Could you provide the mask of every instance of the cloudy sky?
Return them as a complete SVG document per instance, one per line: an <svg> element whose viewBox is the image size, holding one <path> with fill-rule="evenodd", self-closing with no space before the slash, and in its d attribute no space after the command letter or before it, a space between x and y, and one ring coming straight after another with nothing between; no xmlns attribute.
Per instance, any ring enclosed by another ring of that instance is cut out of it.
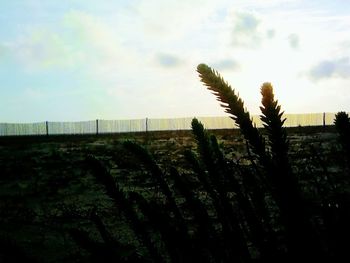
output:
<svg viewBox="0 0 350 263"><path fill-rule="evenodd" d="M340 0L191 0L107 0L103 1L91 0L0 0L0 87L1 91L0 122L72 121L96 119L114 119L191 117L196 116L224 116L223 111L213 95L200 83L196 69L198 63L205 63L214 68L238 91L251 113L258 114L260 101L259 89L262 83L267 81L272 83L277 97L286 113L327 112L350 111L350 1Z"/></svg>

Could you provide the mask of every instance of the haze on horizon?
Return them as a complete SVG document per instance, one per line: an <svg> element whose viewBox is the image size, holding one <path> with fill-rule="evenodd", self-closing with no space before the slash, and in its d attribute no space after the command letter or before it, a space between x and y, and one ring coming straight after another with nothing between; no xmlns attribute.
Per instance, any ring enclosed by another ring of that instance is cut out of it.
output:
<svg viewBox="0 0 350 263"><path fill-rule="evenodd" d="M101 119L167 118L201 116L225 116L216 99L200 82L196 69L198 63L205 63L217 70L239 93L251 114L259 114L261 84L267 81L273 84L276 96L286 113L298 113L350 111L350 1L303 0L220 0L216 1L202 0L138 0L122 1L63 0L59 1L24 0L0 1L0 87L2 97L0 107L0 122L75 121Z"/></svg>

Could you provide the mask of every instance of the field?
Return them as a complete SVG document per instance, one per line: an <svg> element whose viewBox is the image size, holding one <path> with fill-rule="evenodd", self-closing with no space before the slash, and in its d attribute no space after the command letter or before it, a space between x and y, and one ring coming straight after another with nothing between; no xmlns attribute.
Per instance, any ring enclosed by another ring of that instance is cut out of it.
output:
<svg viewBox="0 0 350 263"><path fill-rule="evenodd" d="M175 167L179 174L192 178L196 172L185 157L185 151L192 150L198 153L200 149L191 131L160 132L88 135L80 136L48 136L0 137L0 262L18 262L22 260L37 262L94 262L106 260L111 257L121 262L172 262L173 256L172 251L167 249L168 242L162 234L162 229L156 232L152 223L152 216L145 213L139 202L135 209L138 218L134 223L123 204L123 199L116 202L105 181L101 183L98 176L94 175L96 169L102 174L106 172L113 177L122 193L129 199L136 192L151 203L162 204L167 197L161 190L162 186L152 181L152 170L125 146L126 141L136 142L149 150L161 171L167 176L172 173L171 167ZM289 156L292 172L298 175L298 181L310 210L312 222L320 229L319 233L321 237L334 234L326 229L326 223L321 216L322 205L328 205L330 209L337 209L339 205L339 196L349 196L349 189L346 166L334 126L324 127L299 127L286 129L290 143ZM243 169L252 170L256 159L248 149L244 139L239 130L213 130L209 132L215 135L226 160L231 161ZM175 181L170 177L166 177L177 204L187 222L189 237L196 241L197 227L189 205L177 190ZM199 200L209 207L207 211L218 233L222 232L219 215L215 215L213 201L203 189L199 182L195 180L191 184ZM277 243L276 253L272 253L276 258L285 251L286 242L283 238L283 226L273 221L279 218L278 211L276 216L270 216L269 226L274 234L274 238L282 238ZM258 261L263 259L262 248L255 244L256 238L249 239L249 233L246 238L250 257ZM348 246L333 248L342 241L337 240L330 242L327 238L321 239L327 255L334 256L335 251L341 251ZM153 243L148 246L144 238L136 228L139 221L146 227ZM161 255L161 259L155 259L150 246L154 246ZM215 251L207 257L214 263L217 256ZM245 226L240 223L241 228L253 231L251 225ZM169 213L170 219L177 218L173 213ZM244 256L239 254L238 259L244 262ZM247 179L243 179L238 182L245 185ZM264 194L267 204L270 196ZM274 204L270 204L270 213L274 208ZM114 248L110 249L107 244L114 244ZM247 182L245 187L252 186L251 182ZM250 220L240 218L242 223ZM203 253L204 257L207 252L201 247ZM232 194L234 199L235 191L229 190ZM319 198L323 195L326 203ZM96 160L100 166L96 168ZM333 198L335 192L338 199ZM260 213L261 207L256 207ZM337 199L337 203L330 202Z"/></svg>

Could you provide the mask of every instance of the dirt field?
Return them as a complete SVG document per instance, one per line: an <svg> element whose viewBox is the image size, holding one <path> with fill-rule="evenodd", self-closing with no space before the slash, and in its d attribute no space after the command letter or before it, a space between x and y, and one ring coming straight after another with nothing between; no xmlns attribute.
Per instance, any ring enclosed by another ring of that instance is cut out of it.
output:
<svg viewBox="0 0 350 263"><path fill-rule="evenodd" d="M195 150L196 144L191 131L171 131L159 132L76 136L6 137L0 138L0 244L9 242L40 262L75 262L76 258L84 258L85 254L79 249L69 237L68 229L76 227L89 229L91 223L86 218L88 213L97 206L102 215L111 209L110 201L98 185L94 183L86 163L86 157L91 154L104 163L121 187L127 191L144 191L149 188L149 180L133 156L123 148L122 142L127 140L136 141L147 148L165 171L171 166L177 167L181 173L190 170L182 155L185 149ZM339 160L339 146L333 125L327 127L300 127L287 129L290 145L290 157L293 168L306 177L300 179L305 182L318 179L308 177L311 173L316 177L321 176L326 171L335 178L341 176L343 167ZM226 157L243 164L248 161L245 142L238 130L216 130L210 132L216 136ZM106 216L107 223L122 243L132 243L130 235L123 224L121 218ZM1 256L1 249L6 249L5 244L0 250Z"/></svg>

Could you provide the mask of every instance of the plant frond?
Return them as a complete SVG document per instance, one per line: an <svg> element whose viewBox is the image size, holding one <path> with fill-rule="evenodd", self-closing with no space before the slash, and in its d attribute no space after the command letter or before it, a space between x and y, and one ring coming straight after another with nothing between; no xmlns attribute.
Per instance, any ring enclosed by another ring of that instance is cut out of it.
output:
<svg viewBox="0 0 350 263"><path fill-rule="evenodd" d="M264 125L267 131L272 154L275 164L277 164L285 170L289 169L288 160L288 151L289 145L285 128L283 126L285 119L282 119L283 113L281 110L281 106L279 105L277 100L275 100L273 90L272 84L267 82L262 85L261 89L262 101L261 99L262 106L260 107L262 114L260 118Z"/></svg>
<svg viewBox="0 0 350 263"><path fill-rule="evenodd" d="M197 71L201 80L207 88L209 90L217 97L217 100L221 102L221 106L225 109L225 112L229 113L240 129L244 137L249 143L252 147L253 152L258 155L260 159L263 163L267 163L268 159L267 154L265 150L265 144L264 140L258 131L256 127L254 127L250 114L244 106L244 102L230 85L222 78L218 72L212 69L208 66L204 64L198 64Z"/></svg>

